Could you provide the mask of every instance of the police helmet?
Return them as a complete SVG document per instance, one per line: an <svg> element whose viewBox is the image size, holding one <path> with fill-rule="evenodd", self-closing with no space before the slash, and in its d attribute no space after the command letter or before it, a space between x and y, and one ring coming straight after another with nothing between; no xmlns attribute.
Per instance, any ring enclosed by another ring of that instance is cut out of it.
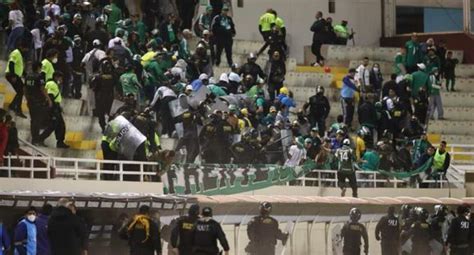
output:
<svg viewBox="0 0 474 255"><path fill-rule="evenodd" d="M402 218L408 218L413 207L411 205L405 204L401 206L401 212Z"/></svg>
<svg viewBox="0 0 474 255"><path fill-rule="evenodd" d="M236 113L238 110L236 105L232 104L230 104L228 108L229 110L229 112L234 113Z"/></svg>
<svg viewBox="0 0 474 255"><path fill-rule="evenodd" d="M250 129L246 132L244 134L244 138L247 139L257 139L258 137L258 131L256 129L252 128L253 129Z"/></svg>
<svg viewBox="0 0 474 255"><path fill-rule="evenodd" d="M345 145L349 146L350 144L350 140L346 138L346 139L343 140L343 145Z"/></svg>
<svg viewBox="0 0 474 255"><path fill-rule="evenodd" d="M349 216L351 221L353 222L357 222L359 221L361 217L361 213L359 209L357 208L352 208L350 211Z"/></svg>
<svg viewBox="0 0 474 255"><path fill-rule="evenodd" d="M320 93L324 93L325 90L323 86L319 86L318 85L317 90L318 95Z"/></svg>
<svg viewBox="0 0 474 255"><path fill-rule="evenodd" d="M202 209L202 216L205 217L212 217L213 215L213 213L212 208L208 207L206 207Z"/></svg>
<svg viewBox="0 0 474 255"><path fill-rule="evenodd" d="M256 60L257 58L256 54L252 52L251 52L248 57L249 62L251 60Z"/></svg>
<svg viewBox="0 0 474 255"><path fill-rule="evenodd" d="M358 135L362 137L364 137L368 135L369 135L370 131L366 126L362 126L357 132Z"/></svg>
<svg viewBox="0 0 474 255"><path fill-rule="evenodd" d="M260 204L260 211L263 213L270 213L272 209L272 204L269 202L265 201Z"/></svg>
<svg viewBox="0 0 474 255"><path fill-rule="evenodd" d="M421 207L418 207L416 209L415 208L416 214L419 220L427 220L429 217L429 212L425 209Z"/></svg>
<svg viewBox="0 0 474 255"><path fill-rule="evenodd" d="M448 207L442 204L438 205L435 205L434 207L435 215L438 216L443 217L447 216L448 212Z"/></svg>

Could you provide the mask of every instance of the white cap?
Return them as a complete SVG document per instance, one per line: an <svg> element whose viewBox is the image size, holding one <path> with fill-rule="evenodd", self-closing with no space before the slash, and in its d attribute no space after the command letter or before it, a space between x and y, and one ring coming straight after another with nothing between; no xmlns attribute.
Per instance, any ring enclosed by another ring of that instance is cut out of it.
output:
<svg viewBox="0 0 474 255"><path fill-rule="evenodd" d="M417 64L418 68L422 70L425 70L426 68L425 64L424 63L421 63Z"/></svg>
<svg viewBox="0 0 474 255"><path fill-rule="evenodd" d="M210 31L208 30L204 30L202 34L205 35L209 35L210 33Z"/></svg>
<svg viewBox="0 0 474 255"><path fill-rule="evenodd" d="M177 67L173 67L172 69L171 67L171 71L170 69L172 75L177 76L182 76L180 75L184 72L183 71L181 68Z"/></svg>
<svg viewBox="0 0 474 255"><path fill-rule="evenodd" d="M209 76L207 74L203 73L201 75L200 73L199 80L203 81L201 80L209 80Z"/></svg>
<svg viewBox="0 0 474 255"><path fill-rule="evenodd" d="M231 81L239 83L241 82L241 77L237 74L233 72L231 73L230 73L228 77L229 79L229 81Z"/></svg>
<svg viewBox="0 0 474 255"><path fill-rule="evenodd" d="M82 19L82 17L80 13L76 13L73 17L73 19Z"/></svg>
<svg viewBox="0 0 474 255"><path fill-rule="evenodd" d="M93 39L93 46L97 46L101 45L101 41L99 39L95 39L94 41Z"/></svg>
<svg viewBox="0 0 474 255"><path fill-rule="evenodd" d="M186 91L191 90L192 91L193 90L193 86L191 85L187 85L185 88Z"/></svg>
<svg viewBox="0 0 474 255"><path fill-rule="evenodd" d="M229 82L229 79L227 74L226 73L222 73L220 77L219 81L223 81L227 83Z"/></svg>

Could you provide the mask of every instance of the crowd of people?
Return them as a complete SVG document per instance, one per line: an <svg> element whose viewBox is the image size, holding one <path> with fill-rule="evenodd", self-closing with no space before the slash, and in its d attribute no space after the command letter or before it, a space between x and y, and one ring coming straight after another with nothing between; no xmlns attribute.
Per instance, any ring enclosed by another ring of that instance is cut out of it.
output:
<svg viewBox="0 0 474 255"><path fill-rule="evenodd" d="M343 112L330 127L326 127L332 109L323 86L314 85L318 90L306 102L298 105L285 81L288 47L285 41L286 31L285 22L274 9L269 9L260 17L258 27L264 41L259 52L249 54L246 63L238 64L232 58L232 43L237 31L227 5L215 0L191 24L188 11L170 12L151 18L146 7L141 15L129 11L119 0L97 2L35 1L30 4L11 3L9 15L10 29L7 46L9 50L6 78L17 93L9 108L19 117L25 118L21 108L22 99L25 94L30 113L32 144L45 147L44 140L54 132L58 148L69 148L64 141L66 128L62 113L63 98L81 98L88 102L88 114L97 116L104 135L101 146L105 160L125 159L118 151L117 138L108 136L106 131L114 128L107 124L117 116L125 116L147 139L136 151L134 160L144 161L158 158L173 161L177 152L185 156L184 162L192 163L199 159L201 163L234 163L241 164L264 163L295 167L309 160L315 161L320 168L340 170L338 176L343 195L348 179L356 197L355 163L368 170L409 171L423 165L432 158L434 162L417 178L421 183L424 178L440 179L445 175L450 163L450 156L446 149L446 141L436 149L427 141L426 128L436 109L440 120L444 118L440 93L443 78L454 91L454 70L457 62L441 43L437 46L432 39L420 44L415 33L395 58L394 72L385 83L379 63L369 67L370 59L366 58L357 69L350 69L348 75L344 77L340 97ZM325 19L319 11L311 29L314 33L313 46L318 57L322 43L346 43L354 34L348 32L346 21L332 28L330 17ZM160 138L179 138L175 151L161 154ZM230 71L215 79L214 66L219 66L224 49ZM265 67L258 65L257 58L268 48L269 59ZM196 35L197 41L194 52L190 43ZM359 123L355 124L353 118L356 107ZM30 7L37 12L32 16L26 15ZM81 94L84 90L88 91L87 96Z"/></svg>
<svg viewBox="0 0 474 255"><path fill-rule="evenodd" d="M398 216L394 206L388 206L387 215L380 218L374 230L375 239L380 242L382 255L412 254L417 255L469 255L474 254L474 220L470 205L464 204L458 206L456 212L441 204L435 205L432 215L423 207L405 204L401 206ZM118 240L110 240L118 246L127 241L130 255L147 255L162 254L162 242L167 241L168 254L201 255L212 255L221 254L221 246L225 255L229 254L230 246L220 223L213 219L213 211L211 207L200 208L199 204L192 204L187 214L174 219L170 224L161 226L159 217L155 217L153 212L147 204L140 206L138 213L130 217L126 214L121 214L119 221L108 238L118 237ZM40 255L59 254L86 255L90 252L94 253L94 247L90 247L90 223L77 214L77 208L72 200L61 198L55 208L46 203L39 213L35 207L28 208L11 232L0 220L0 252L7 255L10 250L19 255L35 254ZM262 202L259 207L259 215L252 217L247 226L247 234L249 242L245 249L246 254L255 255L275 255L278 240L285 247L290 234L279 229L279 222L271 216L273 205L269 202ZM341 238L333 241L333 252L337 252L340 241L343 254L359 255L369 253L369 240L366 226L360 222L362 214L358 208L352 208L349 213L349 219L337 234ZM108 247L112 251L118 247ZM121 249L120 254L125 253Z"/></svg>

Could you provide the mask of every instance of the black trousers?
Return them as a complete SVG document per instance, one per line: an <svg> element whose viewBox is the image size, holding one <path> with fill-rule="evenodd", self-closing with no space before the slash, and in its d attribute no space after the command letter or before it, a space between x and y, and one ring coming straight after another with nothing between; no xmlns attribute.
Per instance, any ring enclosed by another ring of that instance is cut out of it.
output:
<svg viewBox="0 0 474 255"><path fill-rule="evenodd" d="M325 119L321 117L316 117L310 113L309 118L310 123L311 127L313 127L317 126L318 128L320 137L324 137L324 136L326 129L325 123Z"/></svg>
<svg viewBox="0 0 474 255"><path fill-rule="evenodd" d="M72 90L72 94L75 99L80 99L82 96L81 92L82 84L82 74L80 73L73 72Z"/></svg>
<svg viewBox="0 0 474 255"><path fill-rule="evenodd" d="M399 243L385 242L382 241L381 245L381 249L382 255L399 255L400 253L399 254L400 247Z"/></svg>
<svg viewBox="0 0 474 255"><path fill-rule="evenodd" d="M221 61L221 59L222 51L225 50L225 52L227 60L229 67L231 67L233 63L232 57L232 53L233 39L231 38L227 38L217 37L215 41L216 45L216 65L219 66Z"/></svg>
<svg viewBox="0 0 474 255"><path fill-rule="evenodd" d="M177 98L172 96L167 96L162 99L160 103L160 109L159 113L161 116L163 130L162 128L162 134L167 134L170 138L172 134L175 129L175 125L174 120L171 114L171 112L169 106L169 102L170 102ZM158 120L158 115L157 118Z"/></svg>
<svg viewBox="0 0 474 255"><path fill-rule="evenodd" d="M347 178L349 181L349 185L352 189L352 195L353 197L357 197L358 195L357 190L357 186L356 173L353 171L338 171L337 173L338 185L341 189L347 187L346 180Z"/></svg>
<svg viewBox="0 0 474 255"><path fill-rule="evenodd" d="M102 141L101 146L102 151L104 160L117 160L118 156L116 152L111 150L108 142L104 141ZM113 171L117 170L117 166L115 164L105 163L103 165L103 169L109 171L113 170ZM104 180L116 180L118 179L118 175L108 174L104 174L103 177Z"/></svg>
<svg viewBox="0 0 474 255"><path fill-rule="evenodd" d="M192 27L192 21L194 16L195 6L194 1L182 0L176 0L176 3L179 14L182 21L182 29L191 29Z"/></svg>
<svg viewBox="0 0 474 255"><path fill-rule="evenodd" d="M344 247L343 250L343 255L360 255L360 248L358 247Z"/></svg>
<svg viewBox="0 0 474 255"><path fill-rule="evenodd" d="M24 94L24 86L23 82L19 76L8 74L6 76L7 81L11 84L14 89L16 93L15 97L11 103L9 108L14 111L16 112L20 112L22 111L21 106ZM16 81L13 81L14 77L16 77Z"/></svg>
<svg viewBox="0 0 474 255"><path fill-rule="evenodd" d="M278 95L279 91L283 86L283 84L281 83L269 83L268 86L268 90L270 98L270 100L272 103L277 95Z"/></svg>
<svg viewBox="0 0 474 255"><path fill-rule="evenodd" d="M344 123L349 127L353 126L352 125L354 112L355 108L354 103L354 99L352 98L342 98L341 100L343 113L344 119Z"/></svg>
<svg viewBox="0 0 474 255"><path fill-rule="evenodd" d="M183 138L179 139L176 149L176 151L184 147L186 148L186 163L194 163L194 162L196 158L199 154L199 146L197 133L196 135L192 135L184 136Z"/></svg>
<svg viewBox="0 0 474 255"><path fill-rule="evenodd" d="M312 52L316 57L316 62L319 63L320 63L325 60L321 53L322 42L318 41L314 41L312 44L311 48Z"/></svg>
<svg viewBox="0 0 474 255"><path fill-rule="evenodd" d="M60 106L58 105L54 105L51 113L51 117L49 121L49 125L47 127L39 137L39 141L43 141L47 138L48 138L54 131L57 142L63 142L65 138L65 131L66 133L65 123L62 115Z"/></svg>
<svg viewBox="0 0 474 255"><path fill-rule="evenodd" d="M451 247L450 251L450 255L468 255L473 254L469 252L469 247L461 248Z"/></svg>
<svg viewBox="0 0 474 255"><path fill-rule="evenodd" d="M30 114L30 129L32 137L32 142L34 143L39 141L40 130L44 121L43 115L46 108L41 106L42 105L32 103L28 103L28 106Z"/></svg>

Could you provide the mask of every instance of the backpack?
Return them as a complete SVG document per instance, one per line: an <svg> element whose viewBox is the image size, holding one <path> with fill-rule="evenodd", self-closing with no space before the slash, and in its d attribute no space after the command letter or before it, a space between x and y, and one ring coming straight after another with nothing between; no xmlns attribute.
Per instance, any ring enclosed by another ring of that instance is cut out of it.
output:
<svg viewBox="0 0 474 255"><path fill-rule="evenodd" d="M91 63L92 67L92 72L94 73L98 73L100 69L100 61L95 55L95 54L98 49L94 49L89 58L88 62Z"/></svg>

